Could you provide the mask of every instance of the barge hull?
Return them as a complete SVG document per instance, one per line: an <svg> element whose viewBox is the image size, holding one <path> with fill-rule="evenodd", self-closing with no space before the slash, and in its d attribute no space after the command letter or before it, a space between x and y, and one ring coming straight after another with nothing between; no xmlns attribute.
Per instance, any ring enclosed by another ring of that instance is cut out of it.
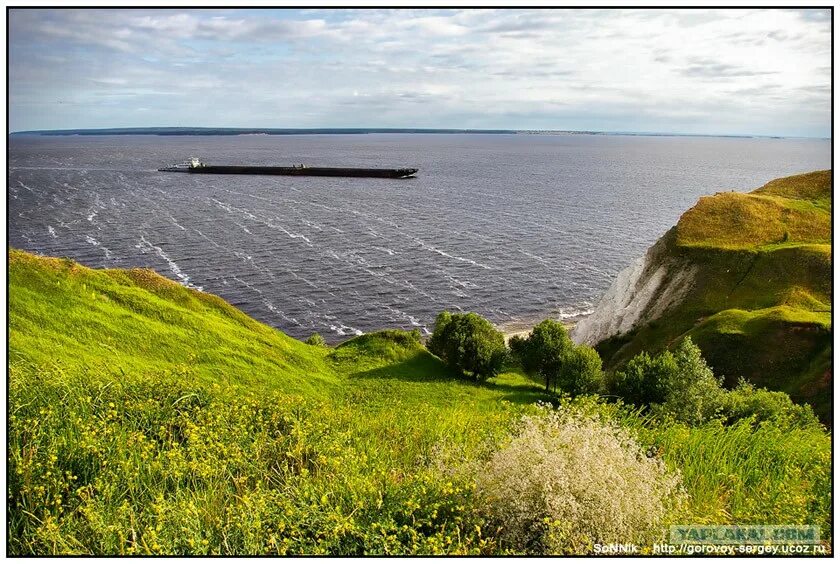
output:
<svg viewBox="0 0 840 564"><path fill-rule="evenodd" d="M245 175L273 175L306 176L349 177L382 178L405 178L413 176L418 169L377 169L353 168L305 167L244 166L222 166L206 165L199 167L187 169L190 174L222 174Z"/></svg>

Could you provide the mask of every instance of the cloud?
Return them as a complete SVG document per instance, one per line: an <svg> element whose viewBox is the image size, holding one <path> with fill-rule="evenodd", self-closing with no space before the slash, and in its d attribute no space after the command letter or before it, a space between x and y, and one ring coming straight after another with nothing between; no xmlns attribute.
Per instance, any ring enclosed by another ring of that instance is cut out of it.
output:
<svg viewBox="0 0 840 564"><path fill-rule="evenodd" d="M496 9L232 10L78 9L56 10L11 9L9 16L10 128L17 129L171 124L229 126L310 127L349 125L568 129L608 127L711 133L802 132L794 119L811 124L813 134L825 135L830 129L830 92L814 87L831 81L831 28L824 11L759 10L526 10ZM98 111L104 100L115 105L112 112Z"/></svg>
<svg viewBox="0 0 840 564"><path fill-rule="evenodd" d="M680 71L686 76L708 78L713 79L743 77L753 77L757 76L777 74L777 71L757 71L729 64L706 60L698 61L694 62Z"/></svg>
<svg viewBox="0 0 840 564"><path fill-rule="evenodd" d="M529 72L529 77L536 78L558 78L567 77L573 75L576 71L570 70L557 69L555 70L548 70L534 69ZM494 76L514 78L518 78L522 76L522 73L516 69L510 69L497 71L490 73Z"/></svg>

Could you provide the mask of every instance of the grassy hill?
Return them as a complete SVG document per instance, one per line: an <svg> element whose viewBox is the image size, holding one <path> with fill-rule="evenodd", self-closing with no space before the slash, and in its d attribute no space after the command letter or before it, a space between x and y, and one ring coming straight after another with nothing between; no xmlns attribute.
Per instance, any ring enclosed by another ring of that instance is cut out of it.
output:
<svg viewBox="0 0 840 564"><path fill-rule="evenodd" d="M365 389L367 380L397 378L409 387L423 382L423 394L434 393L440 380L446 383L443 404L465 398L530 402L543 398L537 385L518 373L505 373L493 380L495 393L483 396L469 382L458 382L436 357L401 332L383 332L350 340L335 349L308 345L253 319L214 295L189 289L147 269L90 269L70 260L37 256L10 248L8 261L10 291L9 314L10 333L9 352L11 365L46 366L125 374L189 373L190 381L203 384L221 384L252 390L266 390L321 399L344 397L348 392L348 378L354 389Z"/></svg>
<svg viewBox="0 0 840 564"><path fill-rule="evenodd" d="M458 378L409 334L399 331L385 331L352 339L335 348L308 345L256 321L218 297L184 287L149 270L94 270L69 260L35 256L12 248L9 253L10 303L9 362L14 371L77 374L106 383L114 379L131 381L180 380L192 386L225 388L230 394L278 394L383 413L364 423L364 433L375 433L390 426L404 408L416 417L432 404L440 428L433 433L435 437L483 417L496 418L500 401L524 405L547 399L540 386L516 371L505 372L483 385Z"/></svg>
<svg viewBox="0 0 840 564"><path fill-rule="evenodd" d="M361 545L371 552L469 552L479 548L458 540L460 524L440 518L441 533L402 530L403 524L421 519L418 497L432 505L446 494L454 505L463 504L464 487L455 495L451 481L429 469L433 453L457 447L458 456L467 456L504 434L522 408L546 397L538 386L517 372L506 372L484 385L457 378L408 333L398 331L362 336L334 348L307 345L254 320L215 296L186 288L148 270L94 270L65 259L41 257L9 249L9 354L11 421L10 470L12 495L9 534L13 553L329 553L358 552ZM342 525L354 539L330 543L325 534ZM265 532L258 516L264 510L273 530ZM367 544L355 537L356 529L367 531ZM169 517L156 512L155 503L169 510Z"/></svg>
<svg viewBox="0 0 840 564"><path fill-rule="evenodd" d="M832 281L831 246L831 171L821 171L775 180L749 194L723 193L701 198L663 239L660 261L669 263L669 276L681 271L694 271L692 286L679 301L629 333L601 343L598 348L609 368L618 366L642 350L654 351L669 347L688 334L699 345L716 374L723 375L731 386L741 376L760 386L787 392L797 401L810 403L825 422L831 419L832 374L831 369L831 303Z"/></svg>
<svg viewBox="0 0 840 564"><path fill-rule="evenodd" d="M255 321L214 296L188 289L146 270L91 270L68 260L41 257L9 249L9 332L8 553L23 554L494 554L526 552L524 547L504 542L503 530L477 498L475 482L490 454L506 444L523 416L537 412L534 401L551 399L515 368L481 384L454 375L408 332L388 331L357 337L334 348L307 345ZM562 404L619 422L681 479L689 500L672 522L709 523L819 523L828 536L831 503L830 436L820 429L781 429L773 426L661 425L619 406L584 399ZM609 460L601 459L584 474L600 473Z"/></svg>
<svg viewBox="0 0 840 564"><path fill-rule="evenodd" d="M189 368L197 379L206 382L223 382L274 387L297 393L320 394L335 384L335 377L327 368L323 352L307 346L252 319L214 295L191 291L149 270L91 270L69 260L38 257L13 249L9 251L10 305L10 362L48 363L54 361L106 371L153 373Z"/></svg>

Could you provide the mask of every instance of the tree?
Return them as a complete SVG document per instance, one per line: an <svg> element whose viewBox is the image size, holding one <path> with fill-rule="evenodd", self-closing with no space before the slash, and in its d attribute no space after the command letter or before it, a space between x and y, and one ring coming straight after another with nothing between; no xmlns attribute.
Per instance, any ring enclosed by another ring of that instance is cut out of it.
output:
<svg viewBox="0 0 840 564"><path fill-rule="evenodd" d="M623 369L615 373L610 386L611 393L620 397L626 402L641 406L664 403L670 383L676 376L678 368L675 357L670 352L666 351L652 358L646 351L641 353L631 359Z"/></svg>
<svg viewBox="0 0 840 564"><path fill-rule="evenodd" d="M512 355L522 364L527 355L528 340L520 335L513 335L508 342L508 346Z"/></svg>
<svg viewBox="0 0 840 564"><path fill-rule="evenodd" d="M722 381L715 377L713 372L703 358L700 349L695 345L690 337L686 337L680 343L674 353L674 357L677 365L677 371L670 380L664 404L664 408L679 420L692 424L700 424L712 418L723 403L725 391L722 387Z"/></svg>
<svg viewBox="0 0 840 564"><path fill-rule="evenodd" d="M559 388L573 396L599 393L603 383L602 360L595 349L585 344L574 348L566 353L556 378Z"/></svg>
<svg viewBox="0 0 840 564"><path fill-rule="evenodd" d="M506 349L503 335L488 321L475 313L457 314L443 312L436 318L435 329L428 343L428 349L440 358L449 366L461 372L471 374L476 380L484 380L497 374L500 370L506 355Z"/></svg>
<svg viewBox="0 0 840 564"><path fill-rule="evenodd" d="M530 334L524 348L523 369L527 372L532 374L536 373L541 375L545 380L546 392L554 384L553 380L561 370L568 353L574 350L574 344L571 340L565 327L562 323L547 319L536 325Z"/></svg>

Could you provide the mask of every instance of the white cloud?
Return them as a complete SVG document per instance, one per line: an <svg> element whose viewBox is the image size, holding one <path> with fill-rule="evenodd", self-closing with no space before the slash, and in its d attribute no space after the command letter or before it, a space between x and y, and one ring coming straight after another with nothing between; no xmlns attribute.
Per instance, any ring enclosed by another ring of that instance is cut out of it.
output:
<svg viewBox="0 0 840 564"><path fill-rule="evenodd" d="M823 10L307 10L303 11L141 10L11 10L10 22L11 129L168 124L176 118L194 125L288 127L345 126L632 129L712 133L827 135L830 130L831 30ZM106 123L96 106L104 97L115 104L123 92L127 109L148 108L131 123ZM75 100L72 109L54 102L59 99Z"/></svg>

